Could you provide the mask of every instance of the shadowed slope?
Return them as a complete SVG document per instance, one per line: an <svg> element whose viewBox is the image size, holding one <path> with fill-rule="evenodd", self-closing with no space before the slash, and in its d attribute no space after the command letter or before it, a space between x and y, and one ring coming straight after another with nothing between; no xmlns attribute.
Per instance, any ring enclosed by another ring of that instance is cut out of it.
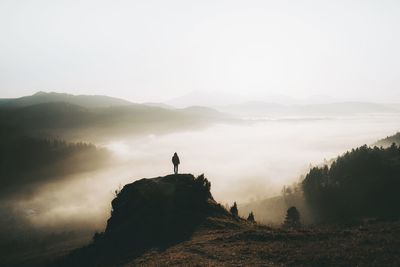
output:
<svg viewBox="0 0 400 267"><path fill-rule="evenodd" d="M179 174L149 179L142 179L130 184L126 185L112 202L112 211L104 233L96 234L92 244L76 251L63 261L56 264L58 266L106 266L134 258L149 248L155 247L162 248L180 242L189 238L195 230L202 226L210 227L215 220L215 226L218 227L218 218L227 221L231 221L233 225L236 219L221 206L214 201L210 191L210 182L202 175L196 178L190 174Z"/></svg>

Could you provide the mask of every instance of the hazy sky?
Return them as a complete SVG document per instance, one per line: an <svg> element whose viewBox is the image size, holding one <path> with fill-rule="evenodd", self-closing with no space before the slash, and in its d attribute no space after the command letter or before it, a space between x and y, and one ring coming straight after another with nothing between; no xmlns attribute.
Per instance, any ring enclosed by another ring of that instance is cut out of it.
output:
<svg viewBox="0 0 400 267"><path fill-rule="evenodd" d="M338 98L400 102L400 1L376 0L343 1L277 0L177 1L147 0L143 1L57 0L0 0L0 97L12 97L31 94L39 90L65 92L76 94L103 94L122 97L135 101L162 101L195 90L219 91L251 95L282 94L302 99L314 95L328 95Z"/></svg>

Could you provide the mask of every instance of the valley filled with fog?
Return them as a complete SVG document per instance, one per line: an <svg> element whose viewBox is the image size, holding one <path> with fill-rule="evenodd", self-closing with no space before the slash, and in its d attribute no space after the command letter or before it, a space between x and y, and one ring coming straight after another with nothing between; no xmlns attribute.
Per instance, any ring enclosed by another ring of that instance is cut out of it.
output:
<svg viewBox="0 0 400 267"><path fill-rule="evenodd" d="M88 244L96 232L103 232L112 212L111 202L124 186L137 180L168 175L173 173L172 155L177 152L180 158L179 173L190 173L196 176L203 174L211 183L211 192L217 202L227 207L237 202L240 215L244 217L253 211L257 222L275 225L280 225L289 206L296 205L301 212L304 223L308 223L311 217L301 193L290 196L281 193L283 188L300 182L313 166L328 164L333 159L352 149L366 144L371 146L381 139L379 145L387 147L393 142L399 143L397 132L400 119L400 106L396 104L345 102L318 104L283 104L255 101L236 104L210 106L173 106L163 103L140 104L105 96L91 96L40 92L33 95L12 99L0 99L0 176L2 183L0 190L0 249L4 252L0 256L9 262L28 260L48 256L55 257L60 253Z"/></svg>
<svg viewBox="0 0 400 267"><path fill-rule="evenodd" d="M81 266L348 266L400 266L400 136L400 15L400 1L70 1L0 1L0 165L0 267Z"/></svg>
<svg viewBox="0 0 400 267"><path fill-rule="evenodd" d="M95 144L110 150L112 163L96 170L57 178L40 186L31 195L13 199L12 211L37 227L58 230L81 228L89 230L103 230L111 209L110 202L121 187L138 179L165 175L173 172L171 160L172 155L176 150L181 158L180 173L205 174L212 184L212 192L217 201L224 204L233 202L244 203L280 194L282 187L297 181L301 175L306 173L311 165L318 165L351 149L366 144L372 144L378 140L397 131L400 120L398 115L380 115L319 118L298 118L260 119L235 123L220 123L201 129L186 130L160 135L156 134L128 137Z"/></svg>

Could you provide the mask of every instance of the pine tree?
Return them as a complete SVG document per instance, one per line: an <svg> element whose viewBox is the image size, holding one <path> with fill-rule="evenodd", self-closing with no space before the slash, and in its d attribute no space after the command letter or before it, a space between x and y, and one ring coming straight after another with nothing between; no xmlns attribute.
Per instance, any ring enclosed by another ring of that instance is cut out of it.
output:
<svg viewBox="0 0 400 267"><path fill-rule="evenodd" d="M252 211L251 211L248 216L247 221L254 223L255 221L254 215Z"/></svg>
<svg viewBox="0 0 400 267"><path fill-rule="evenodd" d="M283 225L286 227L299 227L301 226L300 219L300 215L296 207L292 206L287 211L287 212L284 223Z"/></svg>

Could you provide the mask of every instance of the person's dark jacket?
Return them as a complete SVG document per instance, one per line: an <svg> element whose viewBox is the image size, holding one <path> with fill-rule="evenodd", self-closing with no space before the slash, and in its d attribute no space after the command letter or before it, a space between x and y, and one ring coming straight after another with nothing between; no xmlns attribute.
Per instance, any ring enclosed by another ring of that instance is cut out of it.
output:
<svg viewBox="0 0 400 267"><path fill-rule="evenodd" d="M175 153L173 157L172 156L172 161L174 165L179 165L180 164L180 160L177 154Z"/></svg>

